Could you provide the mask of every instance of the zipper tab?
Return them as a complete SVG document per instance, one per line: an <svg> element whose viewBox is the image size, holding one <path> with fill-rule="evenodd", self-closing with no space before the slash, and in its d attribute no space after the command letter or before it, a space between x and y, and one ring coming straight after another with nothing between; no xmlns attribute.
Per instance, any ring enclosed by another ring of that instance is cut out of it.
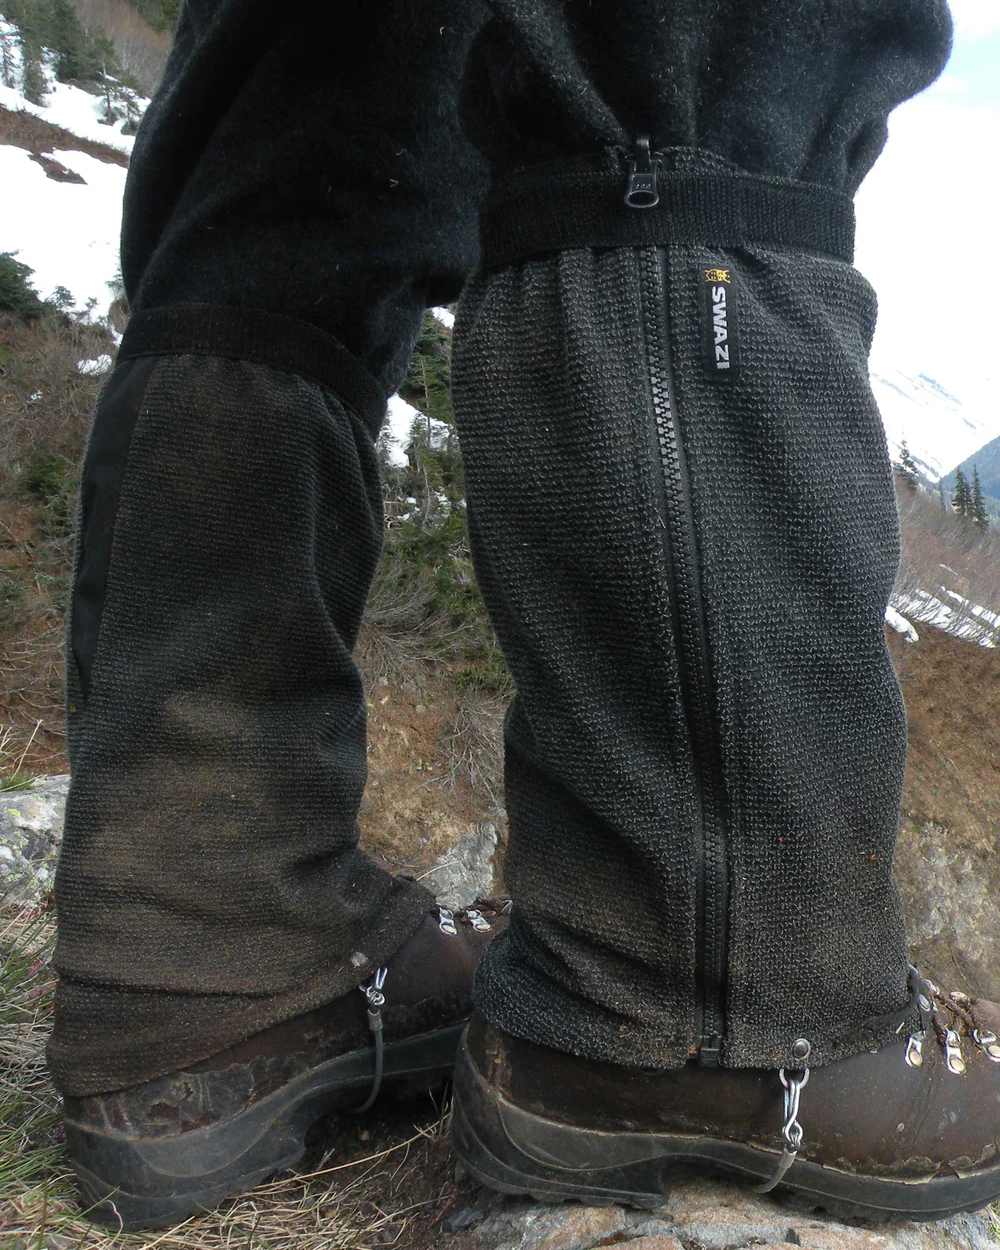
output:
<svg viewBox="0 0 1000 1250"><path fill-rule="evenodd" d="M628 207L641 209L653 207L659 203L659 194L657 186L658 162L650 147L650 138L647 134L636 138L635 153L628 179L624 201Z"/></svg>

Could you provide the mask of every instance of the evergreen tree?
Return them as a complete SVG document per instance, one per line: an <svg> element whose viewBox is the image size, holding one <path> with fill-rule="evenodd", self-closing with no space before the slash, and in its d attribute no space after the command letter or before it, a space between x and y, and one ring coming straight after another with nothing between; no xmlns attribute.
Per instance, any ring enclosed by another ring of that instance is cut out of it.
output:
<svg viewBox="0 0 1000 1250"><path fill-rule="evenodd" d="M130 0L133 7L157 30L173 29L179 12L181 0Z"/></svg>
<svg viewBox="0 0 1000 1250"><path fill-rule="evenodd" d="M100 59L92 41L85 34L70 0L47 0L48 8L44 43L57 53L55 68L57 77L60 81L94 79L101 70Z"/></svg>
<svg viewBox="0 0 1000 1250"><path fill-rule="evenodd" d="M973 481L970 502L970 515L973 522L982 533L986 533L989 527L989 519L983 494L977 466L973 466Z"/></svg>
<svg viewBox="0 0 1000 1250"><path fill-rule="evenodd" d="M15 68L14 45L14 35L0 35L0 82L4 86L11 89L17 89L21 85Z"/></svg>
<svg viewBox="0 0 1000 1250"><path fill-rule="evenodd" d="M41 55L41 46L29 37L23 37L22 42L22 79L21 92L28 101L37 105L43 105L48 89L42 66Z"/></svg>
<svg viewBox="0 0 1000 1250"><path fill-rule="evenodd" d="M916 491L919 486L919 475L916 464L904 438L901 445L900 456L900 465L903 476L911 490Z"/></svg>
<svg viewBox="0 0 1000 1250"><path fill-rule="evenodd" d="M952 498L952 507L961 517L967 518L970 514L972 500L969 485L963 471L959 468L956 472L956 481L955 488Z"/></svg>
<svg viewBox="0 0 1000 1250"><path fill-rule="evenodd" d="M31 284L32 271L30 267L16 260L14 253L0 253L0 312L12 313L27 320L38 319L46 310L46 305L38 296Z"/></svg>
<svg viewBox="0 0 1000 1250"><path fill-rule="evenodd" d="M947 504L945 495L943 479L939 479L938 488L939 497L942 511L947 511Z"/></svg>

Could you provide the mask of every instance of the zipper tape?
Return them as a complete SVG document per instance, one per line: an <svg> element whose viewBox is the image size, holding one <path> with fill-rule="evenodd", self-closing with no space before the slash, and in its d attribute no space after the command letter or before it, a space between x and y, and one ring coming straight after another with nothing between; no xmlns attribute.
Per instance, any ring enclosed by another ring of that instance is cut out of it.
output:
<svg viewBox="0 0 1000 1250"><path fill-rule="evenodd" d="M554 175L550 187L536 183L520 191L514 181L493 195L484 211L481 233L481 268L487 270L508 265L530 256L581 247L622 247L687 243L725 248L750 243L793 247L848 262L854 261L855 208L849 196L817 185L750 175L659 173L656 183L657 202L638 211L623 202L621 173L579 172L563 176Z"/></svg>

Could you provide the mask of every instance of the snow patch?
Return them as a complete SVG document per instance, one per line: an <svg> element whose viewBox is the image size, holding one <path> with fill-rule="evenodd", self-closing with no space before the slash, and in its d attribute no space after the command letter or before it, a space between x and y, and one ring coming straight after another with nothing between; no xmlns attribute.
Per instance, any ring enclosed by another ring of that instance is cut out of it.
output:
<svg viewBox="0 0 1000 1250"><path fill-rule="evenodd" d="M407 451L411 444L414 421L419 419L422 429L427 430L429 446L435 451L446 445L454 431L447 423L431 418L429 423L426 415L396 394L388 399L387 416L379 435L379 443L385 450L390 466L402 468L409 464Z"/></svg>
<svg viewBox="0 0 1000 1250"><path fill-rule="evenodd" d="M24 149L0 145L0 186L4 187L3 250L18 253L18 259L35 270L33 282L42 298L49 298L59 285L71 291L74 309L83 312L93 299L96 315L103 316L114 298L108 284L118 269L121 206L127 170L78 151L54 150L53 157L85 179L83 184L53 181Z"/></svg>
<svg viewBox="0 0 1000 1250"><path fill-rule="evenodd" d="M901 634L910 642L919 642L919 635L911 623L890 605L886 609L885 618L886 623L897 632Z"/></svg>
<svg viewBox="0 0 1000 1250"><path fill-rule="evenodd" d="M389 397L386 418L379 436L379 442L385 449L389 464L394 467L405 468L409 462L406 450L411 441L411 432L413 423L416 418L424 419L421 413L397 394Z"/></svg>
<svg viewBox="0 0 1000 1250"><path fill-rule="evenodd" d="M435 307L430 310L434 318L448 329L453 329L455 318L453 313L445 307Z"/></svg>
<svg viewBox="0 0 1000 1250"><path fill-rule="evenodd" d="M76 367L79 373L89 376L98 376L107 372L112 368L113 360L109 354L103 354L95 358L78 361Z"/></svg>
<svg viewBox="0 0 1000 1250"><path fill-rule="evenodd" d="M894 595L893 606L896 611L921 623L935 626L956 637L963 638L986 647L995 648L1000 642L1000 612L994 612L942 586L939 591L954 602L950 605L937 595L921 589L909 593Z"/></svg>

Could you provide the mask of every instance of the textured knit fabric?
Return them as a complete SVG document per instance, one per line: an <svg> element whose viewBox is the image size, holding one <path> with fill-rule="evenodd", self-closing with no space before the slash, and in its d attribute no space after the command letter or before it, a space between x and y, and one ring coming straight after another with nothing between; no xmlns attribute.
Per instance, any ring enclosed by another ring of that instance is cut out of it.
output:
<svg viewBox="0 0 1000 1250"><path fill-rule="evenodd" d="M120 360L117 375L144 368L145 381L121 487L97 644L85 684L72 646L70 731L73 775L58 879L60 1020L49 1058L58 1077L100 1085L117 1072L123 1081L155 1062L162 1070L225 1045L231 1033L270 1023L278 1007L303 1010L327 1001L362 981L419 923L430 899L422 887L390 878L356 850L356 816L366 775L365 701L351 652L382 537L381 497L371 431L327 390L301 376L245 361L171 354L152 361ZM163 1003L148 1020L148 994L135 999L132 1026L113 1030L126 1005L95 992L94 985L171 994L170 1029L162 1031ZM98 413L85 476L99 474L105 422L125 414L115 405ZM96 1016L105 1040L94 1056L86 1034ZM81 566L89 562L88 517L84 515Z"/></svg>
<svg viewBox="0 0 1000 1250"><path fill-rule="evenodd" d="M77 1096L123 1086L178 1068L344 991L410 935L427 896L378 872L356 849L356 815L365 773L364 700L351 652L382 533L373 442L384 399L400 382L424 305L453 298L471 274L456 332L456 389L477 572L519 688L507 721L507 795L520 919L490 961L479 989L487 1015L526 1037L626 1063L678 1064L699 1041L705 988L699 953L700 866L692 842L699 774L678 656L676 589L664 559L661 484L650 440L649 303L638 298L643 249L575 247L478 273L480 207L571 156L623 170L639 132L674 152L670 167L793 179L851 194L879 151L889 109L935 77L947 55L949 24L943 0L856 0L844 5L787 0L598 4L401 0L276 11L262 0L187 0L166 75L139 133L126 194L123 270L136 321L98 408L85 466L69 653L71 792L58 882L60 995L49 1060L59 1085ZM871 295L845 261L748 239L721 252L671 244L668 310L680 433L687 456L723 783L705 802L726 806L729 897L723 1062L777 1064L804 1032L822 1061L880 1041L901 1001L902 941L889 871L904 728L879 629L897 543L884 447L864 375ZM725 392L698 375L693 266L730 265L741 283L742 374Z"/></svg>
<svg viewBox="0 0 1000 1250"><path fill-rule="evenodd" d="M477 277L465 290L457 324L453 375L478 576L519 690L504 727L511 847L507 873L517 905L508 938L487 955L479 981L479 1006L494 1023L519 1036L593 1058L646 1066L683 1063L699 1038L696 1008L699 764L675 661L682 649L654 484L662 470L649 434L653 416L649 358L658 345L643 307L643 266L656 248L575 249ZM881 624L898 559L897 517L885 438L866 374L876 303L864 279L844 262L747 245L737 251L671 246L665 318L654 328L669 334L675 410L686 454L722 751L730 885L724 1062L736 1066L793 1065L792 1043L807 1037L815 1064L891 1039L908 1004L905 938L891 872L905 749L905 720ZM704 370L700 286L705 269L727 269L739 293L741 369L738 381L719 383Z"/></svg>

